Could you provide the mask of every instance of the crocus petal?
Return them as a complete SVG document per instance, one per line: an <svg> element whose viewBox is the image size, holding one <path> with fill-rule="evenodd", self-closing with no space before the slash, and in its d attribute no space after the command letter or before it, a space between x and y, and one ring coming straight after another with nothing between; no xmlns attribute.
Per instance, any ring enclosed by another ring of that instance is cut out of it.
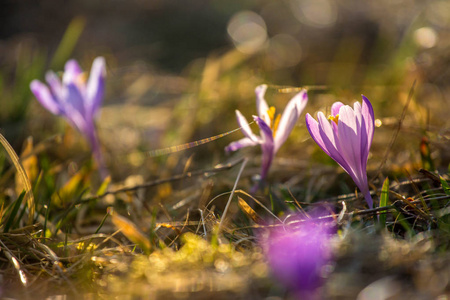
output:
<svg viewBox="0 0 450 300"><path fill-rule="evenodd" d="M85 102L86 110L91 114L92 118L96 113L102 102L105 84L106 69L106 65L104 57L97 57L94 61L92 65L90 76L87 84L86 97L86 104Z"/></svg>
<svg viewBox="0 0 450 300"><path fill-rule="evenodd" d="M342 102L337 102L333 103L333 104L331 108L331 115L333 116L337 116L335 115L339 114L340 107L344 105Z"/></svg>
<svg viewBox="0 0 450 300"><path fill-rule="evenodd" d="M236 110L236 115L238 123L241 128L241 130L244 134L247 137L251 140L256 143L258 143L261 141L260 140L252 131L247 120L246 119L240 112L241 111Z"/></svg>
<svg viewBox="0 0 450 300"><path fill-rule="evenodd" d="M287 105L281 117L279 125L275 135L274 141L275 145L274 152L276 153L284 142L285 142L295 125L299 117L306 105L308 100L307 94L305 90L303 90L292 98Z"/></svg>
<svg viewBox="0 0 450 300"><path fill-rule="evenodd" d="M307 112L305 119L306 126L310 134L313 139L326 154L330 156L330 153L325 146L325 145L322 139L320 131L318 122L308 113Z"/></svg>
<svg viewBox="0 0 450 300"><path fill-rule="evenodd" d="M367 133L361 132L361 128L359 123L358 114L360 111L360 106L355 104L355 112L348 106L341 107L338 128L339 135L338 148L342 156L346 161L348 165L348 168L344 168L364 195L370 208L372 208L372 200L370 196L368 185L366 170L367 159L362 162L362 155L365 147L367 147L360 142L363 140L367 141L367 138L362 137ZM370 198L366 198L368 194Z"/></svg>
<svg viewBox="0 0 450 300"><path fill-rule="evenodd" d="M359 138L359 142L360 154L361 165L365 165L367 161L368 156L367 147L368 138L365 129L365 123L363 119L362 112L362 108L360 103L355 101L354 106L354 112L356 120L358 132L356 133Z"/></svg>
<svg viewBox="0 0 450 300"><path fill-rule="evenodd" d="M261 85L257 87L256 87L255 91L256 97L256 103L258 116L265 122L270 126L271 126L271 122L270 118L268 114L269 107L264 97L265 93L267 89L267 85Z"/></svg>
<svg viewBox="0 0 450 300"><path fill-rule="evenodd" d="M78 80L79 77L83 72L80 66L76 60L73 59L66 62L63 77L63 84L65 85L71 83L73 83Z"/></svg>
<svg viewBox="0 0 450 300"><path fill-rule="evenodd" d="M261 176L261 180L265 179L273 159L274 153L274 145L273 134L271 129L260 117L252 116L260 128L262 140L261 144L262 154L262 163Z"/></svg>
<svg viewBox="0 0 450 300"><path fill-rule="evenodd" d="M340 102L334 102L331 108L331 115L334 117L338 115L339 114L340 106L341 108L344 104ZM336 122L332 122L331 125L332 123L333 130L337 131L337 126Z"/></svg>
<svg viewBox="0 0 450 300"><path fill-rule="evenodd" d="M362 173L361 166L361 137L358 133L358 126L356 117L354 112L351 107L346 105L341 107L340 109L338 125L338 133L339 137L337 141L337 148L342 157L344 158L348 165L350 173L348 174L352 173L358 176Z"/></svg>
<svg viewBox="0 0 450 300"><path fill-rule="evenodd" d="M78 88L75 84L70 84L66 86L67 90L67 94L64 102L62 103L66 117L75 125L78 130L85 134L88 133L91 128L88 125L94 121L90 118L86 118L86 114L83 101L83 98Z"/></svg>
<svg viewBox="0 0 450 300"><path fill-rule="evenodd" d="M227 152L231 151L235 151L241 148L242 148L250 146L254 146L258 144L252 140L246 137L237 141L235 141L231 143L227 146L225 147L225 151Z"/></svg>
<svg viewBox="0 0 450 300"><path fill-rule="evenodd" d="M334 131L330 123L322 112L318 112L317 116L319 124L319 133L323 142L325 148L328 155L333 159L347 171L351 170L346 161L339 152L337 148L337 138L338 140L337 132Z"/></svg>
<svg viewBox="0 0 450 300"><path fill-rule="evenodd" d="M369 152L373 140L374 132L374 113L373 108L369 100L363 95L362 96L362 101L363 99L361 111L362 117L364 121L365 126L365 130L367 138L367 145L365 149L365 156L369 157L368 156Z"/></svg>
<svg viewBox="0 0 450 300"><path fill-rule="evenodd" d="M41 104L41 105L52 113L58 115L62 113L62 109L60 105L57 101L53 96L47 86L38 80L33 80L30 84L30 88L33 93L37 99Z"/></svg>
<svg viewBox="0 0 450 300"><path fill-rule="evenodd" d="M60 80L56 74L52 71L48 71L45 77L48 84L50 88L53 95L54 95L55 99L62 99L64 96L64 88Z"/></svg>

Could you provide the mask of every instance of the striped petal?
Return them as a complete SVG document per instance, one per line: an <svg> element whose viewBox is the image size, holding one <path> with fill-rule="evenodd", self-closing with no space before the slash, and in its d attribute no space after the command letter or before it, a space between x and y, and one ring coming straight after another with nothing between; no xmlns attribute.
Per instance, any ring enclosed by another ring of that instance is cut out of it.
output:
<svg viewBox="0 0 450 300"><path fill-rule="evenodd" d="M55 99L62 99L64 96L64 88L58 76L52 71L48 71L45 77L53 95L54 95Z"/></svg>
<svg viewBox="0 0 450 300"><path fill-rule="evenodd" d="M319 126L319 132L323 142L324 146L328 153L327 154L346 170L350 169L347 163L338 150L337 145L337 141L338 137L337 132L334 131L330 123L322 112L319 112L317 115Z"/></svg>
<svg viewBox="0 0 450 300"><path fill-rule="evenodd" d="M71 83L73 83L77 81L79 77L83 72L80 66L76 60L72 59L68 61L67 61L65 65L65 68L63 76L63 84L65 85Z"/></svg>
<svg viewBox="0 0 450 300"><path fill-rule="evenodd" d="M257 87L256 87L255 91L256 97L256 103L258 116L265 122L270 126L271 126L271 122L270 118L268 114L269 107L264 97L267 89L267 85L261 85Z"/></svg>
<svg viewBox="0 0 450 300"><path fill-rule="evenodd" d="M362 96L362 101L363 99L362 105L361 112L365 127L364 126L364 131L367 137L367 143L365 149L365 154L368 158L369 150L370 150L373 139L374 133L374 113L373 108L369 100L363 95Z"/></svg>
<svg viewBox="0 0 450 300"><path fill-rule="evenodd" d="M274 138L275 147L274 151L277 152L281 146L286 140L294 127L299 117L306 105L308 100L307 94L305 90L303 90L297 94L290 100L285 109L281 117L279 125Z"/></svg>
<svg viewBox="0 0 450 300"><path fill-rule="evenodd" d="M104 57L97 57L93 62L91 70L89 79L87 84L86 95L86 102L85 104L87 112L91 114L93 118L101 105L103 98L104 91L105 85L106 69L106 65Z"/></svg>
<svg viewBox="0 0 450 300"><path fill-rule="evenodd" d="M337 144L337 148L342 157L344 158L348 166L347 172L352 176L353 173L355 182L360 188L362 173L363 173L361 161L361 135L358 135L358 123L356 115L350 106L342 106L340 110L338 125L338 132L339 138ZM366 177L366 174L362 175Z"/></svg>
<svg viewBox="0 0 450 300"><path fill-rule="evenodd" d="M251 140L256 143L258 143L260 142L260 138L257 137L252 131L247 120L246 119L240 112L241 111L236 110L236 115L238 123L241 128L241 130L244 134L245 136Z"/></svg>
<svg viewBox="0 0 450 300"><path fill-rule="evenodd" d="M337 102L333 103L333 104L331 108L331 115L334 116L338 115L339 113L340 107L344 106L345 105L341 102Z"/></svg>
<svg viewBox="0 0 450 300"><path fill-rule="evenodd" d="M62 114L62 107L54 97L50 91L47 86L38 80L33 80L30 84L30 89L42 106L52 113L58 115Z"/></svg>

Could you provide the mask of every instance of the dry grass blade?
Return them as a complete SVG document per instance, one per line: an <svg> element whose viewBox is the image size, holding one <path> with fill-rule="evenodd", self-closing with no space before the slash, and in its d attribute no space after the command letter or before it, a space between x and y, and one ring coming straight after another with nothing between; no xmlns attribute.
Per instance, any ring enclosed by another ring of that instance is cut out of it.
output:
<svg viewBox="0 0 450 300"><path fill-rule="evenodd" d="M28 224L32 224L33 222L35 210L35 203L30 182L28 177L24 169L19 160L19 158L14 150L9 143L1 133L0 136L0 142L3 146L7 152L10 158L21 178L26 192L25 197L27 201L29 212Z"/></svg>
<svg viewBox="0 0 450 300"><path fill-rule="evenodd" d="M27 287L28 284L28 280L18 260L10 251L2 241L0 239L0 244L1 244L4 250L3 251L8 260L9 260L18 274L18 275L23 286Z"/></svg>
<svg viewBox="0 0 450 300"><path fill-rule="evenodd" d="M112 221L117 228L120 229L123 234L131 241L137 244L148 254L151 250L151 245L149 240L132 222L116 213L112 213Z"/></svg>
<svg viewBox="0 0 450 300"><path fill-rule="evenodd" d="M244 200L240 197L238 197L238 204L242 211L250 218L256 223L258 224L262 222L262 218L257 214L255 210L254 210L247 204L245 200Z"/></svg>
<svg viewBox="0 0 450 300"><path fill-rule="evenodd" d="M265 210L273 217L279 221L280 222L282 222L280 218L279 218L268 208L264 205L258 200L254 197L246 192L242 190L238 190L235 192L240 193L250 198L251 199Z"/></svg>

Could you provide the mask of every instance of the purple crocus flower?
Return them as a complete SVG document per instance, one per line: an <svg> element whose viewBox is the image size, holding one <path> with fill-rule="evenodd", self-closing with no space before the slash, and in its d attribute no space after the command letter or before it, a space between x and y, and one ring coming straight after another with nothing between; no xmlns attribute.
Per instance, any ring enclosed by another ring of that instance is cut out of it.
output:
<svg viewBox="0 0 450 300"><path fill-rule="evenodd" d="M33 80L30 85L31 90L42 106L54 114L63 116L67 121L87 138L91 145L94 157L98 164L101 175L105 177L107 172L104 166L97 134L94 122L94 119L102 102L104 92L106 71L105 62L104 57L97 57L93 62L89 78L86 83L86 77L76 60L70 60L65 64L65 68L62 80L52 71L48 71L46 75L46 80L49 87L38 80Z"/></svg>
<svg viewBox="0 0 450 300"><path fill-rule="evenodd" d="M331 116L327 119L323 113L319 112L317 115L318 122L309 114L306 115L306 124L311 136L324 152L339 164L351 177L364 196L369 208L373 208L373 201L370 194L366 170L368 157L374 134L374 114L372 106L369 100L364 96L362 96L362 106L359 102L355 102L353 108L340 102L335 102L331 108Z"/></svg>
<svg viewBox="0 0 450 300"><path fill-rule="evenodd" d="M295 227L286 225L282 228L272 229L269 233L268 238L264 240L263 248L273 274L286 288L294 293L301 299L321 299L317 289L323 285L327 270L326 266L331 263L332 255L332 249L330 239L335 231L333 224L313 219L308 219Z"/></svg>
<svg viewBox="0 0 450 300"><path fill-rule="evenodd" d="M286 140L294 127L299 117L307 103L308 99L306 90L302 90L291 99L287 105L282 115L276 115L275 107L269 107L264 97L268 85L260 85L255 89L256 97L256 103L258 116L253 116L254 120L260 128L260 136L255 135L252 131L246 118L236 109L237 120L242 131L246 137L240 140L231 143L224 149L227 151L235 151L241 148L251 146L260 145L262 150L262 158L261 183L265 178L272 162L274 156L281 146Z"/></svg>

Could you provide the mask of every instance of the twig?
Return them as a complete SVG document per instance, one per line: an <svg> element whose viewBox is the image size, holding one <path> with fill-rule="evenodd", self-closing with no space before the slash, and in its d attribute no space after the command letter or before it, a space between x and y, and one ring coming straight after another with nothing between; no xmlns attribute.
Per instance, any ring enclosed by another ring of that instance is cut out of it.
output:
<svg viewBox="0 0 450 300"><path fill-rule="evenodd" d="M159 185L167 182L171 182L181 180L186 178L190 178L198 176L206 176L226 170L230 169L244 160L244 158L241 158L235 161L225 164L218 164L215 168L211 169L201 170L194 171L181 174L175 175L169 178L155 180L139 185L131 187L127 187L119 189L112 191L108 191L102 194L91 197L75 202L75 204L79 204L88 202L99 199L111 194L116 194L126 192L135 191L141 189Z"/></svg>

